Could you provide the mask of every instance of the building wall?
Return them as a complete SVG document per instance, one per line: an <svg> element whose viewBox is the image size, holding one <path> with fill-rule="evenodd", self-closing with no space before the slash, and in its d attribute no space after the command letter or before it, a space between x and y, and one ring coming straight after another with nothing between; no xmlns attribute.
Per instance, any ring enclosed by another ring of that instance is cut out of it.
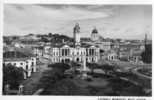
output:
<svg viewBox="0 0 154 100"><path fill-rule="evenodd" d="M38 57L43 56L43 50L38 48L33 48L33 53L38 56Z"/></svg>
<svg viewBox="0 0 154 100"><path fill-rule="evenodd" d="M96 62L98 61L100 57L98 56L100 56L99 52L99 48L97 48L93 46L89 48L80 47L74 48L70 47L66 45L60 48L55 47L57 48L50 48L50 54L51 54L50 58L52 63L63 62L72 61L79 62L83 62L83 58L86 58L87 62Z"/></svg>
<svg viewBox="0 0 154 100"><path fill-rule="evenodd" d="M32 58L22 61L23 60L19 61L4 61L4 63L5 65L10 64L15 66L19 68L20 67L24 69L25 71L24 75L27 75L25 76L24 77L25 80L27 77L30 77L32 72L36 72L36 58L34 57L30 57Z"/></svg>
<svg viewBox="0 0 154 100"><path fill-rule="evenodd" d="M99 46L99 48L105 51L107 51L111 49L111 42L109 42L103 41L105 42L96 43L97 46Z"/></svg>
<svg viewBox="0 0 154 100"><path fill-rule="evenodd" d="M20 67L22 67L24 70L26 67L26 62L24 61L5 61L4 63L5 65L10 64L15 66L19 68Z"/></svg>
<svg viewBox="0 0 154 100"><path fill-rule="evenodd" d="M118 60L118 57L116 53L112 53L108 55L108 60L110 60L114 61Z"/></svg>
<svg viewBox="0 0 154 100"><path fill-rule="evenodd" d="M80 33L76 33L76 39L75 37L76 41L75 39L76 43L80 43Z"/></svg>
<svg viewBox="0 0 154 100"><path fill-rule="evenodd" d="M93 34L92 32L91 36L91 40L94 41L98 41L99 39L99 35L97 34Z"/></svg>

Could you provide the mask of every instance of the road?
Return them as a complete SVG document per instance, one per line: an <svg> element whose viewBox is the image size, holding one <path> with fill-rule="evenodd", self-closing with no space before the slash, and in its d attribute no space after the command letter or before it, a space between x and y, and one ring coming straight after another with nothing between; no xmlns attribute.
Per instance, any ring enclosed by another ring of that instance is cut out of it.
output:
<svg viewBox="0 0 154 100"><path fill-rule="evenodd" d="M148 68L153 66L150 64L137 64L129 62L121 61L112 61L102 60L97 63L102 64L109 64L114 65L119 67L122 72L126 72L132 70L134 70L136 68L143 68L144 66L144 68L148 67Z"/></svg>
<svg viewBox="0 0 154 100"><path fill-rule="evenodd" d="M152 77L148 76L145 75L138 72L139 69L142 69L142 67L137 67L139 68L134 68L132 71L133 73L141 77L148 79L152 79ZM147 68L148 68L148 67L147 66Z"/></svg>
<svg viewBox="0 0 154 100"><path fill-rule="evenodd" d="M37 72L31 74L33 75L29 78L25 80L24 80L22 84L24 85L24 95L32 95L35 91L36 93L37 86L41 77L42 77L42 73L46 70L48 70L48 66L47 68L48 64L48 63L46 59L42 58L39 60L43 63L36 66L38 66Z"/></svg>

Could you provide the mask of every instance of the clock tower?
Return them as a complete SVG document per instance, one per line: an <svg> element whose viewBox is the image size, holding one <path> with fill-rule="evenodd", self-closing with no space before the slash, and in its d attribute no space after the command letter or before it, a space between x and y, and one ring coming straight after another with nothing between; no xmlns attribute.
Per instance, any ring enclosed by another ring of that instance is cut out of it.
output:
<svg viewBox="0 0 154 100"><path fill-rule="evenodd" d="M73 35L74 39L74 47L79 46L80 46L80 27L78 23L76 23L75 27L73 29L73 33L74 37Z"/></svg>

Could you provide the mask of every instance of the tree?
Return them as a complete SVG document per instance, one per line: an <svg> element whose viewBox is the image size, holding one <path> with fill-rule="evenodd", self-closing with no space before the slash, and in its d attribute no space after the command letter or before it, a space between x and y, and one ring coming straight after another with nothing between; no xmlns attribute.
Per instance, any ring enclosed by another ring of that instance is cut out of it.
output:
<svg viewBox="0 0 154 100"><path fill-rule="evenodd" d="M66 72L64 71L70 68L71 67L67 64L63 63L57 63L53 64L47 66L50 67L54 69L55 70L59 71L63 73Z"/></svg>
<svg viewBox="0 0 154 100"><path fill-rule="evenodd" d="M16 67L10 64L6 65L7 66L3 65L3 87L7 84L11 85L10 86L10 88L15 89L17 89L19 85L22 81L24 78L24 73L23 75L24 70L21 68Z"/></svg>
<svg viewBox="0 0 154 100"><path fill-rule="evenodd" d="M87 63L87 65L91 70L92 75L94 73L94 69L99 68L101 67L97 64L95 63Z"/></svg>
<svg viewBox="0 0 154 100"><path fill-rule="evenodd" d="M12 43L12 39L11 39L8 37L3 37L4 44L5 42L8 46L9 45Z"/></svg>
<svg viewBox="0 0 154 100"><path fill-rule="evenodd" d="M81 68L81 64L76 63L78 62L71 61L71 67L73 72L75 72L80 66Z"/></svg>
<svg viewBox="0 0 154 100"><path fill-rule="evenodd" d="M145 46L145 50L141 55L143 62L148 63L152 63L152 44L149 44Z"/></svg>
<svg viewBox="0 0 154 100"><path fill-rule="evenodd" d="M90 95L89 90L84 88L82 88L76 84L75 84L74 80L68 79L70 78L65 78L67 79L63 79L58 81L54 84L51 84L46 90L42 92L42 95Z"/></svg>
<svg viewBox="0 0 154 100"><path fill-rule="evenodd" d="M51 37L52 37L52 33L48 33L48 36Z"/></svg>
<svg viewBox="0 0 154 100"><path fill-rule="evenodd" d="M104 70L105 74L107 74L107 76L110 72L114 72L115 71L115 67L111 65L106 64L99 67L103 70Z"/></svg>
<svg viewBox="0 0 154 100"><path fill-rule="evenodd" d="M54 63L56 64L51 64L47 66L50 68L52 68L48 70L43 73L41 78L39 82L38 88L44 88L43 96L45 93L45 95L50 94L61 94L61 91L65 91L67 93L66 91L68 91L65 89L70 88L71 85L67 85L65 88L64 84L65 85L67 84L64 83L68 81L65 81L65 77L63 76L65 76L64 72L71 67L67 64L61 63Z"/></svg>
<svg viewBox="0 0 154 100"><path fill-rule="evenodd" d="M44 37L41 37L41 41L42 41L46 43L46 42L50 42L49 41L46 37L42 36Z"/></svg>
<svg viewBox="0 0 154 100"><path fill-rule="evenodd" d="M42 75L41 79L40 79L38 87L41 88L39 87L44 88L45 88L45 89L49 87L51 85L52 85L56 82L64 78L64 72L71 67L67 64L59 63L55 63L57 64L51 64L47 66L52 69L45 71Z"/></svg>

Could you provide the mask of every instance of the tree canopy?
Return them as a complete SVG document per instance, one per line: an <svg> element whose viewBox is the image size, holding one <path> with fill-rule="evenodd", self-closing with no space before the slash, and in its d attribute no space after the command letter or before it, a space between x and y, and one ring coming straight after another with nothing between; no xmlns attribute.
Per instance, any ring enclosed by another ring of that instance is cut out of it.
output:
<svg viewBox="0 0 154 100"><path fill-rule="evenodd" d="M115 67L111 65L106 64L99 67L103 70L105 70L103 71L107 74L110 72L114 72L115 68Z"/></svg>
<svg viewBox="0 0 154 100"><path fill-rule="evenodd" d="M63 72L71 67L67 64L63 63L54 63L56 64L51 64L47 66L50 67L54 69L55 71L57 69L63 73L65 73Z"/></svg>
<svg viewBox="0 0 154 100"><path fill-rule="evenodd" d="M64 78L64 74L65 70L69 69L71 67L67 64L59 63L54 63L56 64L51 64L47 66L52 69L45 71L42 75L41 80L40 78L40 82L38 86L38 87L47 88L51 85L55 83L55 82Z"/></svg>
<svg viewBox="0 0 154 100"><path fill-rule="evenodd" d="M16 67L10 64L6 65L7 66L3 65L3 85L4 87L7 83L8 84L11 86L9 87L15 89L18 88L19 85L24 78L24 76L23 71L25 71L21 68Z"/></svg>
<svg viewBox="0 0 154 100"><path fill-rule="evenodd" d="M145 46L145 50L141 55L143 62L148 63L152 63L152 44L149 44Z"/></svg>

